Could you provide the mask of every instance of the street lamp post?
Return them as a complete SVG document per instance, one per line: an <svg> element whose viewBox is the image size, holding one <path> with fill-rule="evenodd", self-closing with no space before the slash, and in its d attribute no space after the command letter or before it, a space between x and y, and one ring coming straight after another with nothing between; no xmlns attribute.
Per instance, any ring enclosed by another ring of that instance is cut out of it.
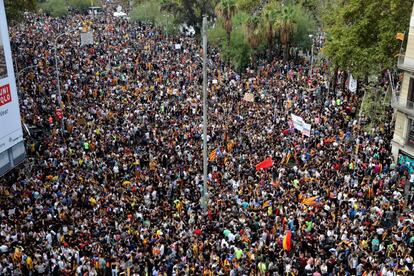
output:
<svg viewBox="0 0 414 276"><path fill-rule="evenodd" d="M37 65L30 65L32 66L28 66L22 69L16 73L16 81L18 92L19 95L21 92L20 81L20 77L23 72L29 69L35 68L39 66ZM16 66L17 68L17 65Z"/></svg>
<svg viewBox="0 0 414 276"><path fill-rule="evenodd" d="M71 33L79 29L77 28L79 27L75 28L59 35L55 38L54 49L55 68L56 72L57 84L57 88L59 105L62 112L63 117L61 120L61 128L62 134L63 136L64 128L64 118L62 97L61 93L60 84L60 77L58 64L57 51L57 47L58 39L63 36Z"/></svg>
<svg viewBox="0 0 414 276"><path fill-rule="evenodd" d="M203 32L202 36L203 40L203 188L202 203L203 211L207 214L208 202L208 197L207 174L208 170L207 149L207 91L207 19L205 15L203 18Z"/></svg>

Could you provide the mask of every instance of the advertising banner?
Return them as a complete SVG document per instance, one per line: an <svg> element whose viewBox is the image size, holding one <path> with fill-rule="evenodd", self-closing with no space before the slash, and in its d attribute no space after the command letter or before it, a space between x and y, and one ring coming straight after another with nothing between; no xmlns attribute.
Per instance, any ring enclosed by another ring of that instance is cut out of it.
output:
<svg viewBox="0 0 414 276"><path fill-rule="evenodd" d="M19 104L17 92L16 83L13 66L11 50L9 39L8 30L3 0L0 0L0 153L4 152L18 143L23 141L23 132L20 117Z"/></svg>

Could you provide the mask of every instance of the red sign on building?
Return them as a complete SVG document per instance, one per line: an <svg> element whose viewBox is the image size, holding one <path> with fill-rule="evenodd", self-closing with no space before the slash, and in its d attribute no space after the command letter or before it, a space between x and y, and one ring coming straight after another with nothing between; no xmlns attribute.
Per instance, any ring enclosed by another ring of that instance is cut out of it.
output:
<svg viewBox="0 0 414 276"><path fill-rule="evenodd" d="M7 84L3 86L0 86L0 106L2 106L12 101L11 96L10 86L11 85Z"/></svg>

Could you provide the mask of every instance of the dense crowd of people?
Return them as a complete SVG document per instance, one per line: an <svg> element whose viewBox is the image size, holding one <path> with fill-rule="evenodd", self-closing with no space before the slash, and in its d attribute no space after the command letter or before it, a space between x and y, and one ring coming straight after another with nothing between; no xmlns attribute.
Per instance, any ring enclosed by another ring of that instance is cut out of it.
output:
<svg viewBox="0 0 414 276"><path fill-rule="evenodd" d="M237 75L213 49L209 49L208 152L208 208L205 213L200 203L202 191L202 51L196 38L179 35L166 37L163 32L151 25L114 17L109 11L99 16L74 15L63 19L27 14L24 23L9 29L17 69L35 65L20 78L20 106L24 122L41 130L40 137L26 137L28 158L25 168L18 168L0 180L1 207L0 212L0 275L118 275L122 272L142 275L412 275L414 235L412 203L404 197L404 189L414 181L406 166L393 161L390 148L392 125L385 123L366 132L367 117L357 115L362 95L338 88L334 91L327 90L328 70L325 65L316 66L309 82L309 63L300 59L285 61L277 59ZM70 32L58 39L58 63L63 102L64 132L55 111L59 106L53 49L56 36L77 27L84 21L90 21L94 44L80 46L79 32ZM293 129L291 114L300 116L313 127L309 136ZM271 156L273 167L257 171L255 165ZM246 92L254 95L253 102L244 100ZM291 237L290 246L284 246L288 232Z"/></svg>

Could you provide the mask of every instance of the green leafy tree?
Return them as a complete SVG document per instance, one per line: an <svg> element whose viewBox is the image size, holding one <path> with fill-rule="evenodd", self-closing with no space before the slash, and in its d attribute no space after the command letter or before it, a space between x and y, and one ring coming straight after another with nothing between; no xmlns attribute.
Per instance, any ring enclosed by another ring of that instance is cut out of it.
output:
<svg viewBox="0 0 414 276"><path fill-rule="evenodd" d="M236 4L239 10L244 11L248 13L252 13L255 9L260 3L262 1L258 0L237 0Z"/></svg>
<svg viewBox="0 0 414 276"><path fill-rule="evenodd" d="M267 40L267 45L269 52L271 52L274 45L274 41L276 33L276 29L275 26L278 14L277 10L278 8L277 4L276 2L272 2L270 3L264 7L262 14L261 20L262 28L265 33L265 36Z"/></svg>
<svg viewBox="0 0 414 276"><path fill-rule="evenodd" d="M193 27L195 31L199 34L201 30L202 24L202 19L204 15L205 15L211 18L215 18L214 8L217 4L217 0L161 0L161 6L162 10L167 11L173 15L177 24L181 24L184 23L188 25Z"/></svg>
<svg viewBox="0 0 414 276"><path fill-rule="evenodd" d="M100 6L100 2L96 0L68 0L67 2L69 6L80 11L84 11L88 10L89 7L94 6Z"/></svg>
<svg viewBox="0 0 414 276"><path fill-rule="evenodd" d="M295 12L295 21L296 23L295 30L292 36L291 41L292 45L301 49L310 49L312 41L309 37L310 34L315 34L316 30L317 23L315 18L311 15L309 11L308 11L300 5L294 6Z"/></svg>
<svg viewBox="0 0 414 276"><path fill-rule="evenodd" d="M42 10L54 17L61 17L66 15L68 11L68 6L65 0L47 0L47 1L41 4L40 6Z"/></svg>
<svg viewBox="0 0 414 276"><path fill-rule="evenodd" d="M8 24L12 24L21 20L25 11L33 11L37 8L36 1L34 0L5 0L4 2L6 14L8 22Z"/></svg>
<svg viewBox="0 0 414 276"><path fill-rule="evenodd" d="M158 21L161 14L161 6L159 1L155 0L147 0L149 1L144 1L135 6L132 11L130 15L131 19L141 21L147 21L155 23Z"/></svg>
<svg viewBox="0 0 414 276"><path fill-rule="evenodd" d="M251 17L250 17L246 25L246 36L248 44L250 45L252 49L257 49L261 41L261 34L259 28L260 20L258 16L253 16Z"/></svg>
<svg viewBox="0 0 414 276"><path fill-rule="evenodd" d="M230 45L227 44L226 37L226 32L224 29L222 24L215 24L208 32L208 36L209 44L220 49L221 55L224 60L228 60L232 66L236 71L240 72L249 65L250 59L251 49L247 42L245 28L245 26L249 18L249 16L246 12L242 11L238 11L232 18L232 22L233 28L231 35Z"/></svg>
<svg viewBox="0 0 414 276"><path fill-rule="evenodd" d="M160 1L156 0L149 0L147 1L143 1L139 3L134 7L130 15L131 20L152 22L154 24L163 28L167 35L170 34L175 33L177 29L175 23L174 25L175 20L174 16L166 11L163 11L161 5Z"/></svg>
<svg viewBox="0 0 414 276"><path fill-rule="evenodd" d="M328 38L325 46L323 52L336 66L346 70L350 70L355 77L367 80L369 75L377 74L385 69L395 66L395 56L399 51L400 43L395 38L396 32L402 32L408 29L411 12L414 0L384 0L380 1L372 0L337 0L337 6L332 8L330 13L326 16L325 21L328 33Z"/></svg>
<svg viewBox="0 0 414 276"><path fill-rule="evenodd" d="M296 0L295 2L301 7L308 12L312 19L317 21L319 23L317 24L322 24L323 20L322 21L323 15L327 10L328 5L333 3L334 4L336 0Z"/></svg>
<svg viewBox="0 0 414 276"><path fill-rule="evenodd" d="M290 3L282 6L278 12L278 16L275 25L278 31L279 35L280 42L282 46L283 50L283 56L286 61L289 57L289 48L292 38L297 26L297 20L294 6Z"/></svg>
<svg viewBox="0 0 414 276"><path fill-rule="evenodd" d="M232 23L232 18L236 12L237 8L235 0L221 0L217 5L215 9L217 16L221 19L223 26L224 30L226 31L226 35L227 45L229 48L230 44L231 34L233 26Z"/></svg>
<svg viewBox="0 0 414 276"><path fill-rule="evenodd" d="M245 36L248 44L252 50L251 52L252 56L252 60L254 64L255 62L255 55L258 48L263 40L263 38L260 26L260 17L258 16L251 16L248 20L245 27L246 34Z"/></svg>

